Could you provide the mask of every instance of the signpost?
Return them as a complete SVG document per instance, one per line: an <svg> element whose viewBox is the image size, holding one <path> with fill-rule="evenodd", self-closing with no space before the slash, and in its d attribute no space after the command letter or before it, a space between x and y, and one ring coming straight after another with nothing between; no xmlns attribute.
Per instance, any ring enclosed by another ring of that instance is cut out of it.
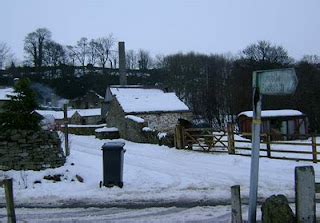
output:
<svg viewBox="0 0 320 223"><path fill-rule="evenodd" d="M293 94L295 91L298 82L295 71L292 67L287 69L273 70L260 71L256 71L256 73L258 80L258 84L257 82L260 92L260 94L265 95L280 95Z"/></svg>
<svg viewBox="0 0 320 223"><path fill-rule="evenodd" d="M253 72L253 109L252 132L252 149L251 158L250 181L249 202L248 223L256 223L256 213L257 197L258 187L259 165L260 139L261 115L261 107L262 95L288 95L294 93L298 83L297 77L294 68L290 68L286 69L264 70Z"/></svg>

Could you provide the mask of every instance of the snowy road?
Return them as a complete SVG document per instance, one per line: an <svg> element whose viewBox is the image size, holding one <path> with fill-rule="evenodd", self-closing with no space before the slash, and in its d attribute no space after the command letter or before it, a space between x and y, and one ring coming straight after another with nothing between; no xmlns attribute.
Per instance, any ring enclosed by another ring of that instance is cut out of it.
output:
<svg viewBox="0 0 320 223"><path fill-rule="evenodd" d="M201 222L203 223L208 222L225 223L230 221L230 206L217 206L215 207L205 207L183 208L172 207L166 208L131 209L117 208L76 208L72 209L68 208L64 209L30 209L24 208L20 209L16 209L16 215L18 222L73 222L141 222ZM0 210L0 222L6 222L6 210L2 208Z"/></svg>

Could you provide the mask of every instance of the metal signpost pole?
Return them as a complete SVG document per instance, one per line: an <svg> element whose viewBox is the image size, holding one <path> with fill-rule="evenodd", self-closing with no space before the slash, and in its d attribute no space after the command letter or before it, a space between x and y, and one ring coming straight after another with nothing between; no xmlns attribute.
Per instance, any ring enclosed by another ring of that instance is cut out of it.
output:
<svg viewBox="0 0 320 223"><path fill-rule="evenodd" d="M250 181L249 202L248 223L256 223L256 218L257 194L258 190L259 164L260 140L261 114L261 107L262 95L288 95L294 93L298 83L298 80L294 68L288 68L284 69L277 69L269 70L253 71L253 108L252 131L252 145L251 160Z"/></svg>
<svg viewBox="0 0 320 223"><path fill-rule="evenodd" d="M262 97L259 91L259 86L257 73L255 71L253 74L253 109L252 132L252 146L251 159L250 182L249 202L248 223L256 223L256 211L257 197L258 185L259 165L259 161L260 141L260 137L261 115L261 101Z"/></svg>

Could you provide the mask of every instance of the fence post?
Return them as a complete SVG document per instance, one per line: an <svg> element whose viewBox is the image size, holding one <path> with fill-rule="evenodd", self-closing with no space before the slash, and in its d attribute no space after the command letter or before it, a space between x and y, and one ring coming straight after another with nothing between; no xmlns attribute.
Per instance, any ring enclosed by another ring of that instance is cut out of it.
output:
<svg viewBox="0 0 320 223"><path fill-rule="evenodd" d="M184 149L185 149L186 144L185 141L185 130L184 126L181 126L181 142L182 146L181 144L183 150Z"/></svg>
<svg viewBox="0 0 320 223"><path fill-rule="evenodd" d="M240 185L235 185L231 187L231 203L232 213L231 212L232 221L230 222L235 223L242 223L242 217L241 202L240 189Z"/></svg>
<svg viewBox="0 0 320 223"><path fill-rule="evenodd" d="M12 179L4 179L3 181L3 185L5 190L6 206L7 211L8 223L15 223L16 221L15 211L14 206L13 189L12 184Z"/></svg>
<svg viewBox="0 0 320 223"><path fill-rule="evenodd" d="M313 163L317 163L317 154L316 141L316 137L313 133L312 138L312 149Z"/></svg>
<svg viewBox="0 0 320 223"><path fill-rule="evenodd" d="M174 133L175 138L174 136L175 140L175 145L177 149L181 149L182 148L181 143L181 126L182 125L178 124L176 126L175 135Z"/></svg>
<svg viewBox="0 0 320 223"><path fill-rule="evenodd" d="M227 126L228 142L228 153L231 154L235 154L235 149L234 134L234 125L232 123L228 123Z"/></svg>
<svg viewBox="0 0 320 223"><path fill-rule="evenodd" d="M64 128L65 144L65 155L68 156L70 155L69 141L68 138L68 123L67 108L67 104L64 104Z"/></svg>
<svg viewBox="0 0 320 223"><path fill-rule="evenodd" d="M314 170L312 166L303 166L301 167L296 167L295 170L295 191L296 213L296 218L297 222L316 222L316 216L315 193L315 181Z"/></svg>
<svg viewBox="0 0 320 223"><path fill-rule="evenodd" d="M270 158L271 158L271 138L270 134L267 133L266 140L267 153L267 157Z"/></svg>

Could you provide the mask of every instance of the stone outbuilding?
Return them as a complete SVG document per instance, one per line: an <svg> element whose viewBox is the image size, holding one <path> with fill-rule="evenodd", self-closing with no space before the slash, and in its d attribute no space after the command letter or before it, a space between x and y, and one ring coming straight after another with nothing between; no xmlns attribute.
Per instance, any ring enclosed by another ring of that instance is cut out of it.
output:
<svg viewBox="0 0 320 223"><path fill-rule="evenodd" d="M191 121L192 119L192 114L188 107L177 97L175 93L168 93L156 88L150 88L138 85L132 86L111 86L106 89L105 102L102 112L102 117L105 113L107 127L115 127L119 129L120 135L123 138L138 142L145 141L140 139L146 132L158 132L173 133L176 125L180 119Z"/></svg>
<svg viewBox="0 0 320 223"><path fill-rule="evenodd" d="M96 108L92 109L78 109L70 110L70 112L73 112L70 119L70 124L87 125L92 125L97 124L101 122L101 108Z"/></svg>

